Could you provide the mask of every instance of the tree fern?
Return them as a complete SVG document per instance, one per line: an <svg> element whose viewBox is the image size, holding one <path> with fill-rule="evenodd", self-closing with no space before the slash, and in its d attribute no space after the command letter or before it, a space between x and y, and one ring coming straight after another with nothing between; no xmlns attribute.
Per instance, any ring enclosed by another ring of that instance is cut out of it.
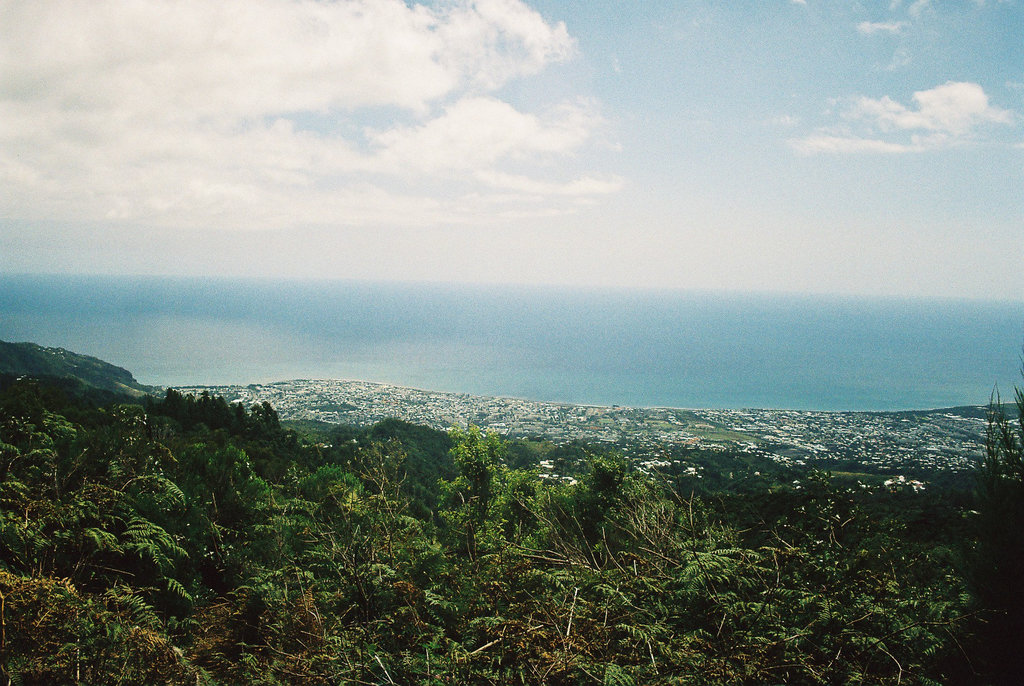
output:
<svg viewBox="0 0 1024 686"><path fill-rule="evenodd" d="M167 590L175 596L184 601L190 605L194 603L194 598L179 581L171 577L166 577L166 584Z"/></svg>
<svg viewBox="0 0 1024 686"><path fill-rule="evenodd" d="M150 521L140 517L135 516L130 519L123 535L127 540L125 548L134 552L144 559L151 561L158 569L163 570L170 566L173 560L188 557L188 553L174 541L165 529Z"/></svg>
<svg viewBox="0 0 1024 686"><path fill-rule="evenodd" d="M603 679L603 686L634 686L638 683L622 668L615 664L608 664L605 668Z"/></svg>
<svg viewBox="0 0 1024 686"><path fill-rule="evenodd" d="M94 527L91 527L84 530L84 537L92 543L97 551L120 551L120 547L118 539L114 533Z"/></svg>
<svg viewBox="0 0 1024 686"><path fill-rule="evenodd" d="M158 628L161 624L154 607L146 602L138 591L130 589L124 586L116 586L104 592L101 596L111 610L126 617L130 624L149 629Z"/></svg>

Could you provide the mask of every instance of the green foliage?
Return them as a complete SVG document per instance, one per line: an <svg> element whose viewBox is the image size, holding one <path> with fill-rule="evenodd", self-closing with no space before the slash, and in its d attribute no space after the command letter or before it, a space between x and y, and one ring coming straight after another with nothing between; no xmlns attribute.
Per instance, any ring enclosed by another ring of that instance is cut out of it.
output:
<svg viewBox="0 0 1024 686"><path fill-rule="evenodd" d="M453 480L442 483L442 497L449 503L443 514L445 521L464 543L465 551L470 559L476 559L481 552L480 547L481 542L488 543L486 533L497 533L487 525L492 502L496 473L502 461L504 446L496 434L483 432L475 425L465 432L453 428L450 433L453 444L451 454L458 474Z"/></svg>
<svg viewBox="0 0 1024 686"><path fill-rule="evenodd" d="M977 645L964 620L972 602L956 565L956 537L965 525L959 505L840 485L820 474L793 486L753 481L695 494L688 481L647 477L617 455L574 445L530 447L572 464L579 481L542 480L536 472L508 464L508 445L474 427L446 435L397 421L305 439L284 428L269 405L246 409L209 396L169 394L142 407L119 405L70 411L47 392L13 387L0 398L0 670L13 683L258 683L700 684L945 683L975 677L960 648ZM991 479L997 503L1006 498L1002 476ZM536 461L517 448L516 466L528 467Z"/></svg>
<svg viewBox="0 0 1024 686"><path fill-rule="evenodd" d="M1015 391L1016 418L1012 418L997 397L990 405L985 459L978 473L977 486L977 513L975 519L976 545L970 554L969 579L979 617L979 649L997 684L1017 683L1024 670L1024 659L1019 650L1019 637L1024 635L1024 599L1020 592L1020 583L1024 576L1024 392L1018 387Z"/></svg>
<svg viewBox="0 0 1024 686"><path fill-rule="evenodd" d="M78 391L77 385L121 395L132 395L138 397L155 389L138 383L129 371L96 358L79 354L59 348L49 348L30 343L12 343L0 341L0 374L14 377L33 376ZM73 380L75 385L67 386L63 380Z"/></svg>
<svg viewBox="0 0 1024 686"><path fill-rule="evenodd" d="M182 657L167 635L165 627L152 607L137 594L123 586L113 586L99 594L84 593L65 579L37 576L27 577L0 570L0 597L3 609L2 658L0 673L12 683L33 684L71 683L115 683L177 684L196 680L195 671Z"/></svg>
<svg viewBox="0 0 1024 686"><path fill-rule="evenodd" d="M452 479L455 475L455 468L450 452L453 442L448 434L425 427L415 425L396 419L388 419L374 425L361 433L361 443L366 444L385 444L394 443L401 446L405 456L403 467L407 477L402 484L402 493L409 498L411 514L422 519L428 519L438 510L440 498L439 481Z"/></svg>

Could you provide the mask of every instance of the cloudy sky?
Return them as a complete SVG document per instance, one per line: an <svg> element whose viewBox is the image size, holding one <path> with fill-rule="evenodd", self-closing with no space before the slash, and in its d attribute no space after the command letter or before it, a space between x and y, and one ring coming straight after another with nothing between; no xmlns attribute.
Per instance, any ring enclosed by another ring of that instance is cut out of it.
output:
<svg viewBox="0 0 1024 686"><path fill-rule="evenodd" d="M795 1L456 0L418 3L389 0L0 1L0 271L212 275L488 282L1010 298L1024 301L1024 4L1021 0Z"/></svg>

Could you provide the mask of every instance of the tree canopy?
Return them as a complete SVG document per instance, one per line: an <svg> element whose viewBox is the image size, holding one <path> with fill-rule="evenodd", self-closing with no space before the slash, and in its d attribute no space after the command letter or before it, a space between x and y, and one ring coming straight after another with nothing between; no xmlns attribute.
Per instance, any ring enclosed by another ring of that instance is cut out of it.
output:
<svg viewBox="0 0 1024 686"><path fill-rule="evenodd" d="M583 450L575 478L542 480L520 449L474 427L445 434L392 420L368 429L340 428L321 436L303 436L283 427L271 405L236 406L209 395L185 396L172 391L143 405L116 403L99 406L58 396L27 382L14 382L0 396L0 670L11 683L526 684L1004 683L1011 668L987 642L993 635L1020 636L1021 607L1006 599L1020 560L1020 527L1006 533L996 524L1021 515L1021 428L994 414L989 453L976 494L909 493L839 482L814 471L741 488L699 490L695 476L644 474L613 452Z"/></svg>

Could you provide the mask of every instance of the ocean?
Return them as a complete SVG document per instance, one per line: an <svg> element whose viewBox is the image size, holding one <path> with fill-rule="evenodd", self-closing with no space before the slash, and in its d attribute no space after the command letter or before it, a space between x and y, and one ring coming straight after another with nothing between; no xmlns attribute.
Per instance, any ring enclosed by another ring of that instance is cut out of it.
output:
<svg viewBox="0 0 1024 686"><path fill-rule="evenodd" d="M387 283L76 276L0 275L0 339L63 347L128 368L141 383L165 386L263 383L277 380L330 378L375 381L432 390L583 404L691 408L777 408L811 410L877 410L922 409L987 403L995 386L1008 398L1020 382L1021 347L1024 340L1024 303L919 299Z"/></svg>

